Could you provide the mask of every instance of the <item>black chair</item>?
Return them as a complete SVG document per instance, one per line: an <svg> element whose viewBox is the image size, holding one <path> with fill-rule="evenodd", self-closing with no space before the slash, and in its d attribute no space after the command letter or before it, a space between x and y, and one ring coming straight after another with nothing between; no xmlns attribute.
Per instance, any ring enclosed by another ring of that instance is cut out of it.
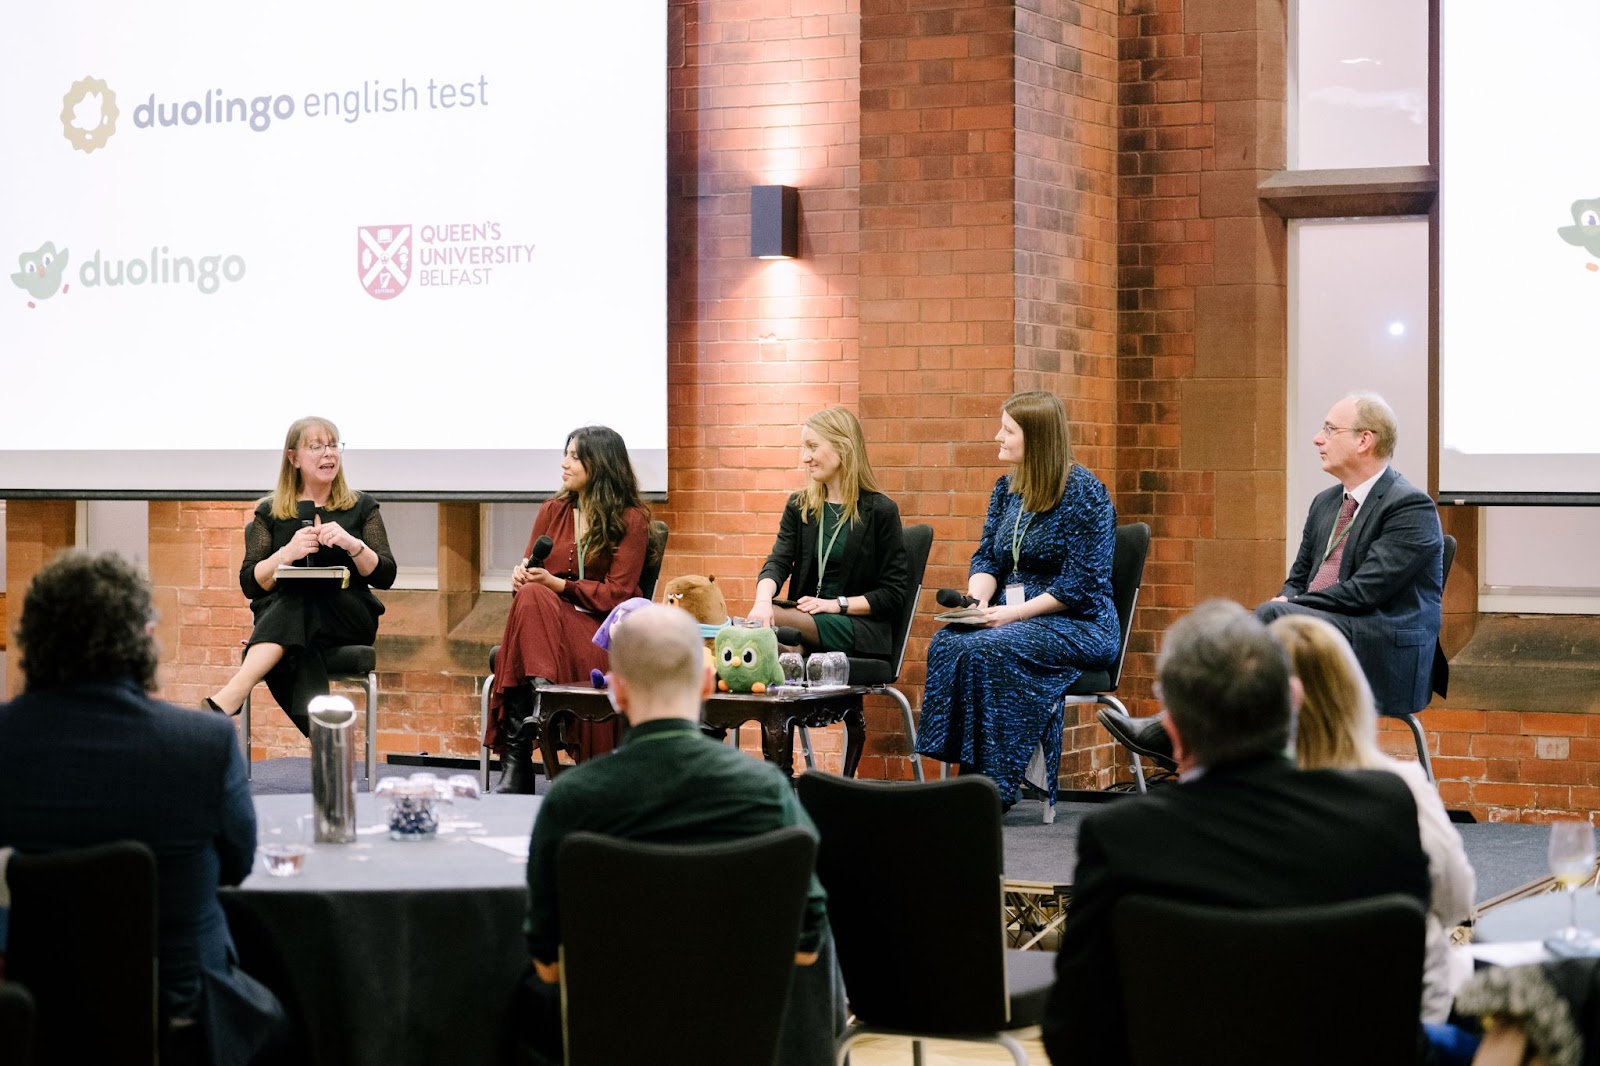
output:
<svg viewBox="0 0 1600 1066"><path fill-rule="evenodd" d="M806 829L791 827L740 840L702 845L665 845L626 841L581 831L562 842L556 862L561 929L560 963L567 1066L614 1066L625 1063L692 1061L701 1066L743 1066L774 1061L815 854L816 842ZM618 922L637 911L643 890L661 920Z"/></svg>
<svg viewBox="0 0 1600 1066"><path fill-rule="evenodd" d="M35 1059L36 1008L32 996L23 985L14 981L0 981L0 1061L15 1066L31 1066Z"/></svg>
<svg viewBox="0 0 1600 1066"><path fill-rule="evenodd" d="M1134 895L1117 902L1111 919L1130 1060L1134 1066L1160 1066L1177 1061L1195 1064L1292 1062L1302 1066L1360 1063L1375 1066L1417 1062L1424 949L1424 909L1414 897L1395 894L1331 905L1263 910L1236 910Z"/></svg>
<svg viewBox="0 0 1600 1066"><path fill-rule="evenodd" d="M1379 707L1379 713L1403 721L1411 731L1420 763L1429 781L1436 781L1432 768L1425 735L1415 712L1391 712ZM1441 582L1441 593L1448 581L1457 549L1457 540L1453 535L1445 534L1443 540ZM1447 695L1448 679L1448 664L1440 648L1437 652L1433 681L1433 690L1442 697Z"/></svg>
<svg viewBox="0 0 1600 1066"><path fill-rule="evenodd" d="M36 1001L36 1059L43 1063L92 1062L98 1066L147 1065L156 1061L158 1043L156 862L152 851L141 842L125 841L46 854L13 854L5 870L11 898L6 964L7 978L23 985Z"/></svg>
<svg viewBox="0 0 1600 1066"><path fill-rule="evenodd" d="M915 722L909 700L895 685L902 669L907 645L915 617L934 534L930 524L917 524L903 528L903 541L908 557L908 571L902 608L894 629L894 652L892 660L850 657L848 684L868 687L868 694L887 696L897 702L901 709L915 780L924 780L920 759L917 754ZM808 730L802 725L800 732L806 767L815 768Z"/></svg>
<svg viewBox="0 0 1600 1066"><path fill-rule="evenodd" d="M812 771L797 779L798 795L821 833L816 870L828 895L829 919L854 1021L838 1039L839 1062L853 1041L868 1033L908 1036L920 1063L921 1039L972 1041L1005 1046L1018 1066L1027 1066L1026 1053L1009 1032L1040 1023L1054 974L1054 954L1006 949L1002 903L1001 806L994 782L976 775L913 785L851 780Z"/></svg>
<svg viewBox="0 0 1600 1066"><path fill-rule="evenodd" d="M1064 730L1066 706L1101 705L1126 715L1126 708L1114 694L1119 685L1149 549L1151 531L1148 523L1136 522L1117 527L1115 534L1112 567L1112 600L1118 615L1119 641L1115 659L1109 668L1085 671L1068 690L1060 707L1054 710L1046 729ZM1054 822L1059 762L1051 771L1044 817L1046 823ZM1137 754L1133 754L1133 767L1139 790L1145 791L1145 779Z"/></svg>
<svg viewBox="0 0 1600 1066"><path fill-rule="evenodd" d="M365 740L365 773L370 788L375 770L375 745L378 686L375 649L371 646L350 645L330 649L324 657L330 680L361 686L364 692ZM240 710L240 741L247 768L247 777L250 777L250 743L252 719L251 699L248 693Z"/></svg>
<svg viewBox="0 0 1600 1066"><path fill-rule="evenodd" d="M652 520L649 525L647 551L640 578L640 593L643 598L653 600L662 567L669 531L668 524L660 520ZM494 687L500 644L492 647L489 654L488 673L482 685L480 699L480 737L486 736L490 719L490 697ZM490 761L490 748L481 744L479 763L480 787L487 791L489 785ZM534 714L540 713L536 704ZM537 745L538 736L536 732L534 739Z"/></svg>

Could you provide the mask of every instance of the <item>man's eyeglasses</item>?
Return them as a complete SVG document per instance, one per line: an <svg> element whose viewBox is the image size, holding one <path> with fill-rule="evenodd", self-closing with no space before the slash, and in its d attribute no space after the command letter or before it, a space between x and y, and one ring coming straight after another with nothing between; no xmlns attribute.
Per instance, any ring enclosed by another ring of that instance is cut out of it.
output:
<svg viewBox="0 0 1600 1066"><path fill-rule="evenodd" d="M1343 432L1351 432L1360 433L1369 432L1366 429L1357 427L1341 427L1335 426L1330 423L1324 422L1321 427L1321 435L1325 437L1331 437Z"/></svg>
<svg viewBox="0 0 1600 1066"><path fill-rule="evenodd" d="M321 456L330 449L341 454L345 446L343 442L334 442L331 443L301 444L300 449L313 456Z"/></svg>

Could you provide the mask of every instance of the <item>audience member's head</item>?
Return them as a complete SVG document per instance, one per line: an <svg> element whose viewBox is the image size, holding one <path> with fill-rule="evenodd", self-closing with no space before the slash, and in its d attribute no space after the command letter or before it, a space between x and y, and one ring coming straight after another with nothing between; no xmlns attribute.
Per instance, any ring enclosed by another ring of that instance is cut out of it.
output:
<svg viewBox="0 0 1600 1066"><path fill-rule="evenodd" d="M1310 615L1284 615L1270 623L1269 632L1285 648L1303 693L1297 721L1297 760L1303 768L1357 769L1379 766L1382 762L1376 742L1376 712L1370 687L1349 643L1331 623Z"/></svg>
<svg viewBox="0 0 1600 1066"><path fill-rule="evenodd" d="M611 630L609 678L614 705L634 724L651 718L674 717L698 719L704 697L710 692L711 675L697 621L683 610L653 604L633 612Z"/></svg>
<svg viewBox="0 0 1600 1066"><path fill-rule="evenodd" d="M71 683L133 680L147 691L156 688L157 651L152 632L155 618L149 586L139 572L117 554L69 550L59 555L36 574L24 597L17 637L27 689L40 690Z"/></svg>
<svg viewBox="0 0 1600 1066"><path fill-rule="evenodd" d="M1293 687L1286 653L1252 614L1232 601L1211 600L1172 626L1166 633L1157 662L1161 698L1176 734L1174 746L1182 768L1213 766L1286 751L1293 734Z"/></svg>

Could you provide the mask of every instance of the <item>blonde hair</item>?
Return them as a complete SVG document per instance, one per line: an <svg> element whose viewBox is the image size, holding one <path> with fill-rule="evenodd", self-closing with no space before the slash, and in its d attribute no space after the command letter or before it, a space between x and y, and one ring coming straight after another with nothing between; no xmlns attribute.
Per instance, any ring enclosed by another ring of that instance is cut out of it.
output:
<svg viewBox="0 0 1600 1066"><path fill-rule="evenodd" d="M1002 409L1021 429L1024 443L1023 458L1015 468L1010 487L1011 494L1021 494L1023 509L1036 513L1047 511L1056 506L1064 492L1066 476L1075 464L1064 405L1054 393L1037 390L1017 393L1005 402Z"/></svg>
<svg viewBox="0 0 1600 1066"><path fill-rule="evenodd" d="M858 419L847 408L835 407L816 412L803 423L830 445L840 456L840 488L844 520L852 523L857 519L860 494L867 492L879 492L867 455L863 431ZM802 492L801 515L806 518L821 514L826 498L826 486L816 481L810 481Z"/></svg>
<svg viewBox="0 0 1600 1066"><path fill-rule="evenodd" d="M1295 676L1299 677L1304 693L1299 713L1296 746L1297 761L1302 768L1354 769L1383 767L1384 761L1376 743L1377 717L1371 689L1349 643L1333 625L1315 616L1295 614L1278 617L1269 624L1269 631L1287 650Z"/></svg>
<svg viewBox="0 0 1600 1066"><path fill-rule="evenodd" d="M276 487L270 497L272 517L280 519L294 518L297 513L297 503L303 487L299 469L291 462L291 456L299 447L303 438L313 429L321 429L334 444L340 440L338 429L330 420L316 416L307 416L296 421L290 426L286 435ZM326 509L332 511L348 510L356 505L360 495L349 488L345 478L345 471L341 456L340 466L330 488Z"/></svg>

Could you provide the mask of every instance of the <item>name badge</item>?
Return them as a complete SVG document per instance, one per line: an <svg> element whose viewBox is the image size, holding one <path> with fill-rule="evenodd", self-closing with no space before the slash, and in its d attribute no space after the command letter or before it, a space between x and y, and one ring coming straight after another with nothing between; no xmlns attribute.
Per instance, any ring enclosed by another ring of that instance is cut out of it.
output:
<svg viewBox="0 0 1600 1066"><path fill-rule="evenodd" d="M1025 588L1022 584L1009 584L1005 590L1005 605L1014 607L1022 605L1027 599Z"/></svg>

